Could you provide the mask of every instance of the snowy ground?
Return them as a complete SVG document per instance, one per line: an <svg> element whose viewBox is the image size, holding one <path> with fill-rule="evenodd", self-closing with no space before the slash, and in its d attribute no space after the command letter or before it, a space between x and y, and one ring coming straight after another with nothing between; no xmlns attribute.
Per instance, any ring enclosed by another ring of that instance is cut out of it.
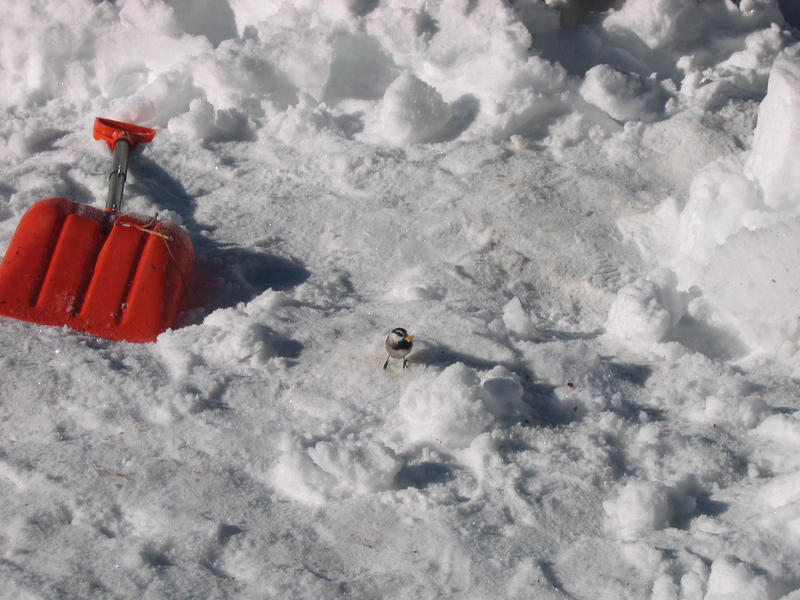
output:
<svg viewBox="0 0 800 600"><path fill-rule="evenodd" d="M785 21L775 0L629 0L610 3L563 0L338 0L326 3L249 0L80 0L3 2L0 26L0 248L5 250L23 213L38 199L57 195L102 207L110 155L90 134L95 115L157 127L157 137L133 157L126 192L126 209L178 222L190 233L197 255L189 306L179 328L144 346L98 339L68 330L0 319L0 596L7 598L386 598L800 599L800 220L800 33ZM396 361L382 371L384 336L397 325L417 336L407 371Z"/></svg>

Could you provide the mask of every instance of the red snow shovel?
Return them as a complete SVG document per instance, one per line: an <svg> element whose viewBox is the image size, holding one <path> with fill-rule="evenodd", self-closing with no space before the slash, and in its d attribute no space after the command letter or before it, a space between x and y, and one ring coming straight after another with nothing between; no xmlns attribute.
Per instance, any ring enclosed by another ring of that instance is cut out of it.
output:
<svg viewBox="0 0 800 600"><path fill-rule="evenodd" d="M94 127L94 139L106 141L113 154L106 208L101 210L63 198L49 198L37 202L23 216L0 266L0 315L47 325L67 326L99 337L136 342L153 342L160 333L173 326L182 301L185 297L194 259L193 246L186 232L175 224L136 214L120 214L129 153L139 144L152 141L155 130L97 117Z"/></svg>

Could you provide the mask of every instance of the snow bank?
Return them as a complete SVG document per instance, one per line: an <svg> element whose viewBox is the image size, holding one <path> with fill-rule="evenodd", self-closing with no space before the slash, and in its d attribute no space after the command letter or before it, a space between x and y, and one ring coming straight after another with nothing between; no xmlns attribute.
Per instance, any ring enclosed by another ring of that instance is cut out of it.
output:
<svg viewBox="0 0 800 600"><path fill-rule="evenodd" d="M760 187L764 203L772 209L794 215L800 213L800 174L794 163L794 153L800 144L800 109L796 99L800 91L800 67L797 56L788 55L775 61L771 70L766 96L760 108L752 149L746 168Z"/></svg>
<svg viewBox="0 0 800 600"><path fill-rule="evenodd" d="M520 131L538 132L564 107L561 95L569 90L566 73L561 66L528 54L532 35L517 18L511 6L496 0L469 5L457 0L405 6L401 3L381 3L367 20L367 30L386 48L393 62L435 90L452 109L454 113L439 113L441 126L447 124L451 137L464 131L466 138L485 134L507 136ZM555 12L545 6L534 4L536 24L552 26ZM396 102L391 95L383 101Z"/></svg>
<svg viewBox="0 0 800 600"><path fill-rule="evenodd" d="M663 341L668 330L687 308L700 320L735 333L752 354L775 353L788 362L798 353L798 316L795 309L796 290L800 288L800 275L794 263L800 224L795 199L800 193L800 184L792 164L793 151L800 145L800 108L794 100L800 92L800 81L795 48L776 60L771 72L767 94L760 106L752 151L713 161L694 178L684 207L677 213L673 201L665 203L657 220L644 227L651 233L645 234L638 224L631 226L632 237L661 250L652 259L677 273L677 289L691 290L696 299L676 312L662 307L658 297L658 288L646 281L622 290L610 313L607 328L612 334L629 339L639 336L654 341Z"/></svg>

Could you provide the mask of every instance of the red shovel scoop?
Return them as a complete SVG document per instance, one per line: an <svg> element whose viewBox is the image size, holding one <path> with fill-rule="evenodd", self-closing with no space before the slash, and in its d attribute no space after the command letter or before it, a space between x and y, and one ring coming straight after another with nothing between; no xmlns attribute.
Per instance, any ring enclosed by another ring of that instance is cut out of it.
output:
<svg viewBox="0 0 800 600"><path fill-rule="evenodd" d="M151 141L156 131L144 127L98 118L94 126L94 138L107 142L113 153L106 210L101 210L63 198L49 198L37 202L23 216L0 266L0 315L47 325L67 326L99 337L136 342L153 342L159 333L173 326L182 301L185 297L194 259L193 246L186 232L175 224L136 214L120 214L129 152L139 144Z"/></svg>

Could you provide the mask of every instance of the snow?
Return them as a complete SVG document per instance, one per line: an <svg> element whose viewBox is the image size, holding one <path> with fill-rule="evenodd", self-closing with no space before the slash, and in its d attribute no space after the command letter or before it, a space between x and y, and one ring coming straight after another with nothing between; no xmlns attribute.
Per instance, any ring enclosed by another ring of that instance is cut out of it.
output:
<svg viewBox="0 0 800 600"><path fill-rule="evenodd" d="M776 599L800 596L800 417L799 208L800 40L792 6L776 0L547 0L123 1L5 2L0 37L0 251L5 251L23 214L39 199L56 195L102 207L109 163L108 148L90 136L94 116L138 122L159 132L131 158L124 207L181 224L193 240L197 258L180 324L150 344L115 342L60 328L0 319L0 596L11 598L531 598ZM383 371L385 336L399 325L415 336L408 369L395 360Z"/></svg>
<svg viewBox="0 0 800 600"><path fill-rule="evenodd" d="M759 184L763 192L763 201L769 207L783 211L791 211L793 199L800 188L800 177L787 163L791 156L791 150L800 138L800 112L796 108L796 95L800 87L800 67L795 62L782 58L775 62L770 76L767 95L762 103L759 113L759 120L754 134L753 149L747 165L748 170Z"/></svg>

